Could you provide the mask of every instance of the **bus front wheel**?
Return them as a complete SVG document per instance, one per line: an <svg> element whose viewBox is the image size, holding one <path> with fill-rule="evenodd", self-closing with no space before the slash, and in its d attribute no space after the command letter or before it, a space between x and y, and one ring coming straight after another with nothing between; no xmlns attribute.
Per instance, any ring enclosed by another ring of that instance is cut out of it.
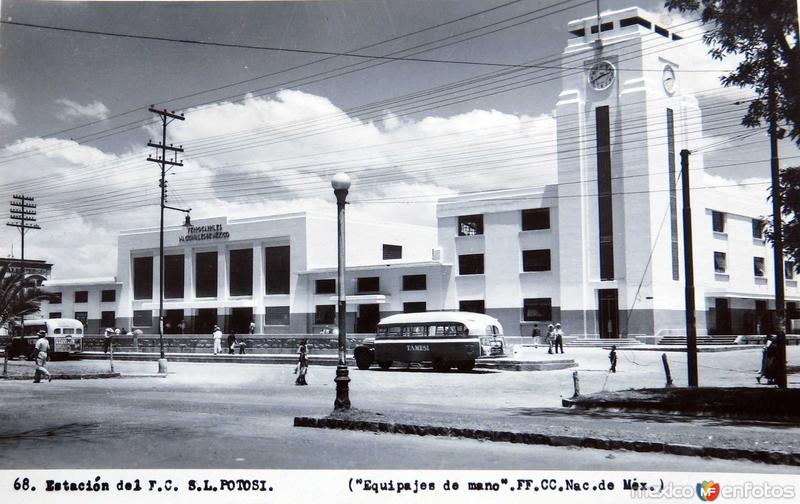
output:
<svg viewBox="0 0 800 504"><path fill-rule="evenodd" d="M468 372L474 369L475 364L475 360L469 360L465 361L461 361L457 363L457 367L458 371L463 372Z"/></svg>

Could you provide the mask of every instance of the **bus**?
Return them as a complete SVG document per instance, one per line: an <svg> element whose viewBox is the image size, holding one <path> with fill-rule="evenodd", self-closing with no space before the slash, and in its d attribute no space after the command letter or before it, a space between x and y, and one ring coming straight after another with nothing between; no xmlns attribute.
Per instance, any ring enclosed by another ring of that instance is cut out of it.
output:
<svg viewBox="0 0 800 504"><path fill-rule="evenodd" d="M38 319L24 320L22 335L12 338L8 348L9 359L20 355L31 359L33 349L38 338L37 334L41 330L46 331L50 346L50 353L52 357L64 357L80 353L83 349L84 326L80 320L64 318L55 318L53 319Z"/></svg>
<svg viewBox="0 0 800 504"><path fill-rule="evenodd" d="M380 321L374 338L368 338L353 351L358 369L368 369L373 363L377 363L381 369L388 369L393 362L412 363L431 363L435 371L446 371L455 366L459 371L467 372L473 369L478 358L503 356L505 351L505 344L502 327L498 320L487 315L467 312L443 311L392 315Z"/></svg>

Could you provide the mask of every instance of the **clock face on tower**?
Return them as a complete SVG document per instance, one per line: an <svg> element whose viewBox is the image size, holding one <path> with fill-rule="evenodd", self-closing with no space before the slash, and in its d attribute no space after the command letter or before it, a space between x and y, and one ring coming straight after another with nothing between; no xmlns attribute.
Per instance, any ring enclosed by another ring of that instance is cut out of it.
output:
<svg viewBox="0 0 800 504"><path fill-rule="evenodd" d="M594 63L590 68L587 76L590 86L594 89L600 91L608 88L614 83L616 69L610 62L604 60Z"/></svg>
<svg viewBox="0 0 800 504"><path fill-rule="evenodd" d="M674 93L676 85L676 78L674 69L670 65L666 65L663 70L662 75L662 84L665 91L670 95Z"/></svg>

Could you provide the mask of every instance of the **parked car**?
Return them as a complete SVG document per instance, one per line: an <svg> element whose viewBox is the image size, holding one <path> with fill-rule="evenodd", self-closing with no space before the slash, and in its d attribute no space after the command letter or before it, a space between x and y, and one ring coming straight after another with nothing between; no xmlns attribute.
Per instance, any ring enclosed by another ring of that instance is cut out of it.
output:
<svg viewBox="0 0 800 504"><path fill-rule="evenodd" d="M28 360L33 360L35 351L35 347L31 340L18 336L16 336L11 338L10 342L6 346L5 350L9 360L19 357L23 357Z"/></svg>

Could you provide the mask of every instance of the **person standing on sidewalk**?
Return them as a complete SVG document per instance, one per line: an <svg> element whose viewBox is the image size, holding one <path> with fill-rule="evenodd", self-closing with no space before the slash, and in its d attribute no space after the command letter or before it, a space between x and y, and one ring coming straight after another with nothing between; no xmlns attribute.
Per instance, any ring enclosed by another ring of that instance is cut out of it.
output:
<svg viewBox="0 0 800 504"><path fill-rule="evenodd" d="M298 351L298 363L296 368L297 378L295 382L296 385L307 385L306 379L306 375L308 367L307 348L307 340L303 339L300 344Z"/></svg>
<svg viewBox="0 0 800 504"><path fill-rule="evenodd" d="M555 346L554 353L559 353L560 348L560 353L564 354L563 343L563 337L564 335L560 323L556 323L554 332L555 338Z"/></svg>
<svg viewBox="0 0 800 504"><path fill-rule="evenodd" d="M249 333L251 336L254 335L256 327L255 323L251 320L250 324L249 325Z"/></svg>
<svg viewBox="0 0 800 504"><path fill-rule="evenodd" d="M111 344L111 340L114 334L114 331L110 328L106 328L104 333L103 348L104 353L108 353Z"/></svg>
<svg viewBox="0 0 800 504"><path fill-rule="evenodd" d="M47 362L49 347L49 342L46 337L46 332L42 330L37 333L39 337L35 345L36 355L35 359L36 367L33 383L40 383L42 377L47 377L48 382L52 380L52 376L45 367Z"/></svg>
<svg viewBox="0 0 800 504"><path fill-rule="evenodd" d="M535 323L532 330L531 336L533 340L534 345L538 345L541 335L540 328L539 330L538 324Z"/></svg>
<svg viewBox="0 0 800 504"><path fill-rule="evenodd" d="M218 325L215 325L213 329L213 334L212 332L214 349L213 351L214 355L216 355L221 352L222 348L221 347L221 343L222 333Z"/></svg>
<svg viewBox="0 0 800 504"><path fill-rule="evenodd" d="M616 373L617 357L616 346L612 345L610 353L609 352L610 370L608 370L612 373Z"/></svg>
<svg viewBox="0 0 800 504"><path fill-rule="evenodd" d="M555 329L553 325L549 323L546 336L546 340L548 344L548 354L553 354L553 348L555 340Z"/></svg>

